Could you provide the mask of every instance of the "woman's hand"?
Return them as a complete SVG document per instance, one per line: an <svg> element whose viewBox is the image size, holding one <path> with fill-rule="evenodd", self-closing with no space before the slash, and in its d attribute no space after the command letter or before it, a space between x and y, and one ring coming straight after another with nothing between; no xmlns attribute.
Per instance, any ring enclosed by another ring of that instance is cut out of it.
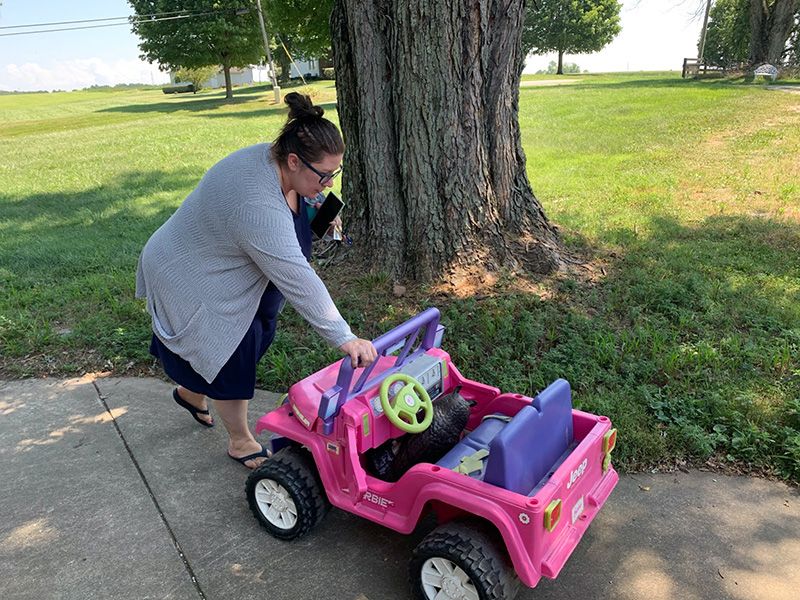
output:
<svg viewBox="0 0 800 600"><path fill-rule="evenodd" d="M338 214L337 216L331 223L327 230L325 235L325 239L332 239L338 241L342 240L342 222L341 218Z"/></svg>
<svg viewBox="0 0 800 600"><path fill-rule="evenodd" d="M343 344L338 348L351 357L351 364L353 368L360 367L368 367L377 357L377 352L371 341L363 339L354 339Z"/></svg>

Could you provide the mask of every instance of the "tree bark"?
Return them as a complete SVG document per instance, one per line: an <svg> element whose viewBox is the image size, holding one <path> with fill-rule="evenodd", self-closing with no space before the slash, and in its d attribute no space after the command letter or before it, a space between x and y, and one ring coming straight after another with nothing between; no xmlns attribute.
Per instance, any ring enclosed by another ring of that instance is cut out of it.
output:
<svg viewBox="0 0 800 600"><path fill-rule="evenodd" d="M794 15L797 9L797 0L775 0L771 2L767 0L750 0L750 15L751 37L750 62L755 66L765 63L769 63L777 66L781 64L786 47L786 43L794 24Z"/></svg>
<svg viewBox="0 0 800 600"><path fill-rule="evenodd" d="M558 53L558 57L557 74L559 75L563 75L563 51L559 50Z"/></svg>
<svg viewBox="0 0 800 600"><path fill-rule="evenodd" d="M227 64L223 64L223 70L225 79L226 93L226 99L232 99L233 96L232 91L232 87L230 71L231 67Z"/></svg>
<svg viewBox="0 0 800 600"><path fill-rule="evenodd" d="M287 83L290 81L291 69L291 62L289 57L283 47L279 47L275 53L277 57L279 65L281 68L281 74L279 78L279 83Z"/></svg>
<svg viewBox="0 0 800 600"><path fill-rule="evenodd" d="M464 0L453 2L430 2L423 0L336 0L331 19L340 121L346 144L343 192L349 205L347 225L361 253L377 268L396 278L404 277L432 282L456 270L528 269L542 274L561 266L559 240L532 191L526 173L518 120L519 85L524 59L521 49L521 30L524 17L523 0Z"/></svg>

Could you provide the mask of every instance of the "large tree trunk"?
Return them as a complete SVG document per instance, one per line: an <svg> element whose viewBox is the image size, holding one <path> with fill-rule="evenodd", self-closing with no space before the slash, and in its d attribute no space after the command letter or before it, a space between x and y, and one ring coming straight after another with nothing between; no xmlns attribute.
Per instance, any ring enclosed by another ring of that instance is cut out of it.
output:
<svg viewBox="0 0 800 600"><path fill-rule="evenodd" d="M750 62L756 66L766 62L775 65L780 65L786 47L786 43L794 24L794 17L797 6L797 0L750 0L751 49L750 54Z"/></svg>
<svg viewBox="0 0 800 600"><path fill-rule="evenodd" d="M347 146L343 190L349 205L348 225L360 250L373 266L395 277L408 277L424 281L436 280L456 270L526 269L541 273L551 272L560 265L559 242L528 182L518 123L519 85L522 67L521 28L524 19L523 0L479 0L444 2L421 0L336 0L332 17L333 41L340 121Z"/></svg>
<svg viewBox="0 0 800 600"><path fill-rule="evenodd" d="M563 51L559 50L558 53L557 74L562 75L563 75Z"/></svg>

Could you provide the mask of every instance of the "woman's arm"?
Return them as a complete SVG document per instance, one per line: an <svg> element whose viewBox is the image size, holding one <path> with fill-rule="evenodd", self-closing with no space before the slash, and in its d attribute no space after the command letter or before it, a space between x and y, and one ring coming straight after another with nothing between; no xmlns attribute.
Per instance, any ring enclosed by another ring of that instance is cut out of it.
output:
<svg viewBox="0 0 800 600"><path fill-rule="evenodd" d="M303 255L296 237L291 215L288 210L277 207L254 206L245 202L231 221L232 231L238 245L256 264L275 285L303 318L330 344L341 349L350 356L356 367L360 360L363 365L371 363L377 355L370 341L358 339L352 332L335 305L325 285Z"/></svg>

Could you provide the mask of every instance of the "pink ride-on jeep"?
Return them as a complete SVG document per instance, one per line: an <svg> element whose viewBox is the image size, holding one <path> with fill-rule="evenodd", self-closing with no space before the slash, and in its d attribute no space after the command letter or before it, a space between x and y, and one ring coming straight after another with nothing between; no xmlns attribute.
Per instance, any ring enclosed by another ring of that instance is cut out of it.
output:
<svg viewBox="0 0 800 600"><path fill-rule="evenodd" d="M559 378L534 398L501 390L463 377L440 346L443 331L437 309L430 308L373 341L380 358L368 368L352 370L348 359L331 365L293 385L282 405L258 419L256 432L270 431L273 456L252 472L245 486L249 504L258 521L274 536L287 541L306 534L320 521L331 504L405 534L410 533L424 515L433 510L440 524L416 547L409 567L414 597L431 600L458 599L478 600L513 599L520 581L531 588L543 577L555 578L619 480L609 458L617 438L608 418L572 409L569 383ZM419 445L440 445L434 456L421 452L422 462L407 459L400 472L384 466L400 459L404 446ZM460 424L438 406L465 406ZM441 448L441 434L449 438L449 447ZM457 431L446 431L455 422Z"/></svg>

